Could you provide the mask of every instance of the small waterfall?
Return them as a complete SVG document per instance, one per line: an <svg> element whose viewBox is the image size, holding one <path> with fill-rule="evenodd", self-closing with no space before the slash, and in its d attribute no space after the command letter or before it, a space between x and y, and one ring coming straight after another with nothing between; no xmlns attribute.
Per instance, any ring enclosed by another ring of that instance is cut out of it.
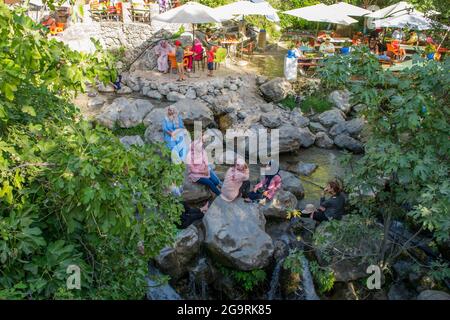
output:
<svg viewBox="0 0 450 320"><path fill-rule="evenodd" d="M268 293L267 298L269 300L273 300L279 286L279 279L281 267L284 261L284 258L283 258L279 260L276 265L273 272L270 284L270 289Z"/></svg>
<svg viewBox="0 0 450 320"><path fill-rule="evenodd" d="M177 292L167 283L161 283L160 279L163 277L162 273L155 267L149 262L149 275L147 279L148 285L147 298L151 300L180 300L181 298Z"/></svg>
<svg viewBox="0 0 450 320"><path fill-rule="evenodd" d="M302 276L302 283L304 291L305 299L306 300L320 300L320 299L316 293L315 290L311 273L309 267L309 263L305 256L301 257L303 269Z"/></svg>

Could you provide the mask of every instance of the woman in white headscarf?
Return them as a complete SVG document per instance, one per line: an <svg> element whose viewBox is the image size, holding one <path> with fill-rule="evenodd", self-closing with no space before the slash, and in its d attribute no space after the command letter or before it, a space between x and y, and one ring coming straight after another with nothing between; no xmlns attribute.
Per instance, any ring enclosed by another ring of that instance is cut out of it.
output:
<svg viewBox="0 0 450 320"><path fill-rule="evenodd" d="M168 60L168 56L171 51L173 50L171 46L168 44L166 40L161 40L157 46L155 48L155 52L158 57L157 62L157 67L160 72L167 73L169 68Z"/></svg>

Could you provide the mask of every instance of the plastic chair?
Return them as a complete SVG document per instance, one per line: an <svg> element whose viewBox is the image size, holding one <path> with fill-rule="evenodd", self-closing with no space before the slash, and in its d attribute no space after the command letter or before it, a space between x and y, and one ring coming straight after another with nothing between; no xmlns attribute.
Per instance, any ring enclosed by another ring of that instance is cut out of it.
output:
<svg viewBox="0 0 450 320"><path fill-rule="evenodd" d="M243 58L243 54L247 54L247 56L253 55L254 46L255 46L253 42L251 42L249 43L241 49L241 55Z"/></svg>
<svg viewBox="0 0 450 320"><path fill-rule="evenodd" d="M226 61L227 51L228 50L222 47L220 47L216 50L214 58L215 69L217 69L218 66L220 66L220 64Z"/></svg>
<svg viewBox="0 0 450 320"><path fill-rule="evenodd" d="M171 74L174 69L177 70L177 65L176 58L175 54L170 54L168 55L169 63L169 71Z"/></svg>

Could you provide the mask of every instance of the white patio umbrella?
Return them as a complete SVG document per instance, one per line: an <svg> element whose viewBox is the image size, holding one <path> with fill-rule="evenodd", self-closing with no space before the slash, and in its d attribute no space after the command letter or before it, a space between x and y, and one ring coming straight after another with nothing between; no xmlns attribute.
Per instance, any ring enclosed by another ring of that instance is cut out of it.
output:
<svg viewBox="0 0 450 320"><path fill-rule="evenodd" d="M310 21L315 22L323 22L347 25L358 22L358 21L346 15L339 13L332 9L328 6L321 3L316 5L295 9L283 12L283 13L287 14Z"/></svg>
<svg viewBox="0 0 450 320"><path fill-rule="evenodd" d="M409 14L407 13L402 15L389 17L384 19L376 20L374 22L376 28L386 27L401 28L405 28L407 27L411 29L420 30L427 30L432 29L436 27L449 30L449 27L441 24L426 17L420 14L414 13Z"/></svg>
<svg viewBox="0 0 450 320"><path fill-rule="evenodd" d="M218 7L214 9L220 14L223 15L229 14L234 15L265 15L263 16L269 15L273 15L277 13L277 10L272 7L271 5L266 2L254 3L250 1L236 1L238 2L233 2L229 4Z"/></svg>
<svg viewBox="0 0 450 320"><path fill-rule="evenodd" d="M340 3L333 4L329 6L328 7L334 10L340 14L343 14L349 16L361 16L372 13L372 11L356 6L343 2L338 2Z"/></svg>
<svg viewBox="0 0 450 320"><path fill-rule="evenodd" d="M365 15L365 17L380 19L393 16L397 16L402 15L406 13L414 11L414 6L404 1L402 1L398 3L384 8L373 12L369 14Z"/></svg>
<svg viewBox="0 0 450 320"><path fill-rule="evenodd" d="M206 23L218 23L230 19L232 15L226 15L226 14L217 12L216 10L207 6L194 2L188 2L181 6L167 11L154 17L153 16L153 20L169 23L188 23L192 24L192 32L194 37L195 24Z"/></svg>

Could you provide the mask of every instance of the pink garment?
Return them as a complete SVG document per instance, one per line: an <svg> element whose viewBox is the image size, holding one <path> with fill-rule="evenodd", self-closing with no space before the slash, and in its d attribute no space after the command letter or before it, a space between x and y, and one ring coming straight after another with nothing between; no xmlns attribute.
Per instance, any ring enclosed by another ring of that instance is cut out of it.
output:
<svg viewBox="0 0 450 320"><path fill-rule="evenodd" d="M192 50L194 52L193 59L194 61L198 61L202 59L202 55L203 49L202 45L199 41L195 43Z"/></svg>
<svg viewBox="0 0 450 320"><path fill-rule="evenodd" d="M249 179L249 168L243 171L237 170L235 166L227 170L225 177L223 185L221 189L221 197L226 201L230 202L237 198L239 194L239 191L241 187L243 182Z"/></svg>
<svg viewBox="0 0 450 320"><path fill-rule="evenodd" d="M188 153L186 157L186 162L188 170L188 175L191 181L195 182L202 178L210 178L208 163L208 159L206 151L203 147L203 142L199 139L192 142L189 148Z"/></svg>
<svg viewBox="0 0 450 320"><path fill-rule="evenodd" d="M281 188L282 182L280 175L276 174L272 179L267 190L267 197L270 201L271 200L277 191ZM258 183L255 187L255 191L256 190L263 187L265 183L267 178L264 178L263 180Z"/></svg>
<svg viewBox="0 0 450 320"><path fill-rule="evenodd" d="M157 67L160 72L167 72L169 67L168 60L168 54L173 50L171 46L164 40L163 40L154 48L155 52L158 56L157 63Z"/></svg>

